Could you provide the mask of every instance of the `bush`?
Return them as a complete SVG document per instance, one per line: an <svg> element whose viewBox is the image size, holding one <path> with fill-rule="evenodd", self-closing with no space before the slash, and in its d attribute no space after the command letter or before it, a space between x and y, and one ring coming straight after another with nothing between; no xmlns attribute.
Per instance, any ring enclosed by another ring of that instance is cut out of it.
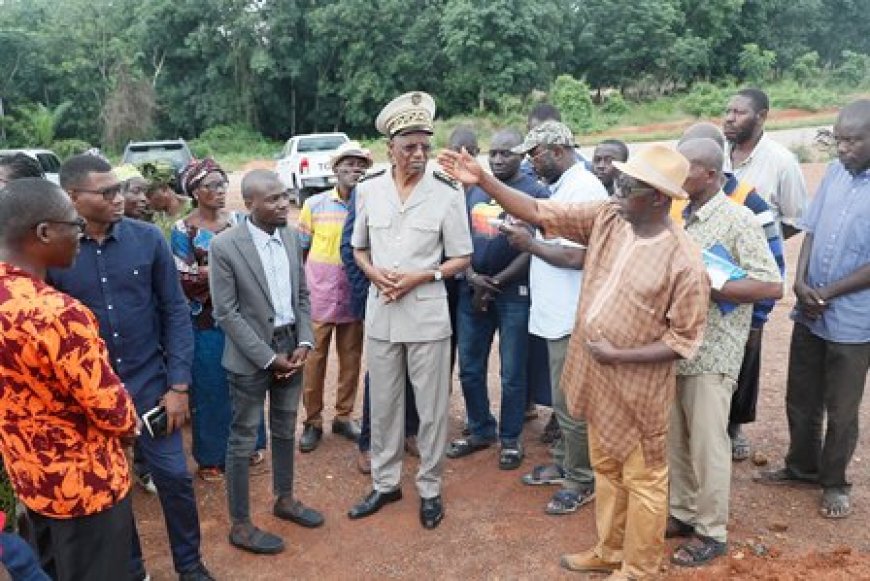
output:
<svg viewBox="0 0 870 581"><path fill-rule="evenodd" d="M728 99L733 92L733 87L722 87L706 82L699 82L694 85L689 93L684 96L681 104L684 111L696 117L706 117L722 114L725 108Z"/></svg>
<svg viewBox="0 0 870 581"><path fill-rule="evenodd" d="M820 56L816 51L812 51L801 56L795 60L790 69L791 77L798 82L808 84L816 84L820 79L822 72L819 63Z"/></svg>
<svg viewBox="0 0 870 581"><path fill-rule="evenodd" d="M824 87L809 87L793 81L786 81L769 86L767 90L772 108L787 108L816 111L837 105L840 101L840 97L834 92Z"/></svg>
<svg viewBox="0 0 870 581"><path fill-rule="evenodd" d="M837 80L849 86L856 87L866 85L870 74L870 55L862 54L848 50L844 50L841 54L842 60L841 64L834 71L834 75Z"/></svg>
<svg viewBox="0 0 870 581"><path fill-rule="evenodd" d="M614 92L606 97L600 109L602 113L609 115L618 116L627 113L629 109L628 105L620 93Z"/></svg>
<svg viewBox="0 0 870 581"><path fill-rule="evenodd" d="M63 161L75 155L81 154L92 148L91 144L85 141L77 139L63 139L59 140L56 140L52 143L51 148L58 156Z"/></svg>
<svg viewBox="0 0 870 581"><path fill-rule="evenodd" d="M243 125L217 125L203 132L200 136L189 143L191 150L196 157L236 157L243 156L253 158L273 157L281 147L279 143L269 140L251 128Z"/></svg>
<svg viewBox="0 0 870 581"><path fill-rule="evenodd" d="M551 100L555 106L559 108L564 122L575 131L588 131L595 127L595 110L589 92L589 88L585 81L575 79L569 75L560 75L553 84L550 93Z"/></svg>
<svg viewBox="0 0 870 581"><path fill-rule="evenodd" d="M738 57L738 66L744 77L748 82L757 84L762 82L769 78L777 58L776 52L769 50L765 50L754 43L743 44L743 48Z"/></svg>

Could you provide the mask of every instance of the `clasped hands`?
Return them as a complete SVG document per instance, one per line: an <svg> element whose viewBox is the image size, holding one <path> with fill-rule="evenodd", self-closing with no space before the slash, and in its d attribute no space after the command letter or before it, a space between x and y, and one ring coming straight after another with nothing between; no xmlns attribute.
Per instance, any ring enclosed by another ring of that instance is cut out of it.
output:
<svg viewBox="0 0 870 581"><path fill-rule="evenodd" d="M421 284L432 281L432 276L431 272L424 271L410 272L405 272L383 268L374 267L370 277L371 282L377 287L384 302L387 303L398 301L412 290Z"/></svg>
<svg viewBox="0 0 870 581"><path fill-rule="evenodd" d="M810 320L815 320L821 317L828 305L824 287L821 289L815 289L808 285L802 282L796 282L794 286L794 290L797 300L798 309Z"/></svg>
<svg viewBox="0 0 870 581"><path fill-rule="evenodd" d="M304 345L297 347L290 355L281 354L277 354L270 367L274 373L275 378L279 380L287 380L301 370L305 363L310 350L308 346Z"/></svg>

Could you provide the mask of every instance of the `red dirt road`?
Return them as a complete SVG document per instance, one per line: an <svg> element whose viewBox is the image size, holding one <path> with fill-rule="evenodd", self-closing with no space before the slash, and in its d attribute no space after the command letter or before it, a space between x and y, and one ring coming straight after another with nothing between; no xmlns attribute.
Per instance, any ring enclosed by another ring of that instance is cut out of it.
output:
<svg viewBox="0 0 870 581"><path fill-rule="evenodd" d="M328 433L314 454L297 454L295 487L300 499L324 512L327 522L321 529L307 530L272 517L271 473L252 477L252 508L256 524L284 537L289 549L277 557L258 557L238 551L227 543L228 524L224 484L195 481L203 535L202 553L208 566L220 580L429 578L462 579L602 578L571 574L559 568L559 555L591 547L596 538L592 505L571 516L550 517L542 511L554 489L525 487L519 477L532 466L548 460L548 450L538 439L549 411L541 410L541 418L527 424L524 436L528 455L520 471L499 471L495 449L447 463L444 494L446 518L436 531L423 531L417 519L419 504L412 480L417 460L407 459L403 476L405 499L360 522L347 520L346 511L370 489L370 479L355 471L356 446ZM750 480L754 467L748 462L734 465L731 505L730 555L699 571L665 570L663 576L670 579L870 579L870 534L866 525L870 511L870 441L862 434L852 469L854 515L842 521L825 520L818 515L818 490L761 487ZM794 300L790 293L776 308L765 334L762 393L758 421L746 430L756 447L775 464L780 462L788 442L783 400L791 323L787 317ZM136 490L135 507L148 567L154 581L174 579L159 501ZM458 383L455 379L451 405L451 437L459 435L465 410ZM492 401L499 402L496 354L491 359L489 383ZM801 239L792 239L787 245L788 266L793 270ZM813 192L823 167L804 166ZM327 379L329 387L335 385L334 361ZM865 408L861 419L866 427L870 417Z"/></svg>

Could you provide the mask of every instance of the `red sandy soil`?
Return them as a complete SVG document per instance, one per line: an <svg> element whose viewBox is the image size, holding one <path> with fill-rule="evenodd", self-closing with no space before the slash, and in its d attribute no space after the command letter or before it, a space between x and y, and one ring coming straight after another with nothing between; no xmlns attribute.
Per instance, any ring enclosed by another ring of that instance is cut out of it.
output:
<svg viewBox="0 0 870 581"><path fill-rule="evenodd" d="M523 486L519 477L534 465L548 461L548 448L538 440L550 411L541 408L539 418L525 425L526 459L520 471L499 471L494 448L461 460L447 461L444 492L446 519L435 531L423 531L418 521L419 504L412 481L417 459L407 459L403 475L404 500L363 521L349 521L345 512L370 489L371 481L355 469L356 446L327 432L315 453L297 455L295 483L298 498L324 512L327 522L319 529L307 530L272 517L271 475L252 476L252 508L256 524L284 537L289 550L276 557L259 557L242 552L227 544L228 524L224 483L195 482L203 535L202 552L209 567L220 580L322 579L544 579L598 579L602 576L574 575L559 568L559 555L591 547L596 538L592 505L571 516L554 517L543 514L553 488ZM818 514L818 490L763 487L750 481L755 468L750 461L733 465L729 555L700 570L663 569L662 576L669 579L701 579L814 580L870 579L870 534L866 525L870 511L870 443L866 434L861 437L851 469L854 513L848 520L828 521ZM778 466L789 443L783 402L791 325L787 317L794 300L791 292L775 309L764 336L763 385L757 422L746 430L757 450ZM148 567L154 581L175 579L158 500L136 490L135 507ZM450 437L458 436L464 421L464 407L458 381L454 379L450 416ZM498 359L495 349L490 364L489 387L494 406L498 406ZM823 165L804 166L812 192L821 177ZM788 267L793 271L801 238L787 242ZM327 380L330 392L336 383L335 361L331 362ZM327 422L332 411L332 392L327 402ZM866 427L870 415L865 407L861 419Z"/></svg>

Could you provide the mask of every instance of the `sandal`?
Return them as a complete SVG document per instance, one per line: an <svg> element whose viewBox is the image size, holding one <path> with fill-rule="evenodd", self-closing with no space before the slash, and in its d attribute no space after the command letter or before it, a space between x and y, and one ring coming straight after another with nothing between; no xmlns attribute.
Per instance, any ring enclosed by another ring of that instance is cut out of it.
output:
<svg viewBox="0 0 870 581"><path fill-rule="evenodd" d="M672 555L670 560L673 564L684 567L697 567L702 566L727 553L727 543L718 541L709 537L701 535L696 535L692 540L679 546Z"/></svg>
<svg viewBox="0 0 870 581"><path fill-rule="evenodd" d="M577 491L564 489L556 492L546 507L546 513L552 515L567 515L575 512L581 507L591 502L594 498L594 488L590 488Z"/></svg>
<svg viewBox="0 0 870 581"><path fill-rule="evenodd" d="M770 469L758 471L752 478L754 482L771 485L790 485L815 486L819 485L817 479L799 476L795 474L787 468L780 468L778 469Z"/></svg>
<svg viewBox="0 0 870 581"><path fill-rule="evenodd" d="M513 447L502 447L499 458L499 468L503 470L513 470L519 468L522 463L523 457L523 453L520 447L518 445Z"/></svg>
<svg viewBox="0 0 870 581"><path fill-rule="evenodd" d="M219 467L200 467L197 471L198 477L207 482L221 482L224 478L223 470Z"/></svg>
<svg viewBox="0 0 870 581"><path fill-rule="evenodd" d="M837 489L827 489L823 492L820 509L820 512L823 517L830 519L840 519L848 517L852 512L849 494Z"/></svg>
<svg viewBox="0 0 870 581"><path fill-rule="evenodd" d="M560 485L564 483L565 477L565 472L562 467L556 464L536 465L531 472L522 477L522 482L527 485L535 486L544 485Z"/></svg>
<svg viewBox="0 0 870 581"><path fill-rule="evenodd" d="M251 454L250 459L250 466L256 466L262 463L265 459L265 454L263 450L257 450Z"/></svg>
<svg viewBox="0 0 870 581"><path fill-rule="evenodd" d="M741 432L731 439L732 460L736 462L744 461L749 458L751 450L750 442L742 432Z"/></svg>
<svg viewBox="0 0 870 581"><path fill-rule="evenodd" d="M687 538L693 536L695 531L693 526L680 520L673 516L668 516L666 527L665 536L666 539L675 538Z"/></svg>
<svg viewBox="0 0 870 581"><path fill-rule="evenodd" d="M462 438L455 440L450 443L446 452L446 457L453 459L461 458L490 447L494 442L485 440L481 440L471 437L467 438Z"/></svg>

